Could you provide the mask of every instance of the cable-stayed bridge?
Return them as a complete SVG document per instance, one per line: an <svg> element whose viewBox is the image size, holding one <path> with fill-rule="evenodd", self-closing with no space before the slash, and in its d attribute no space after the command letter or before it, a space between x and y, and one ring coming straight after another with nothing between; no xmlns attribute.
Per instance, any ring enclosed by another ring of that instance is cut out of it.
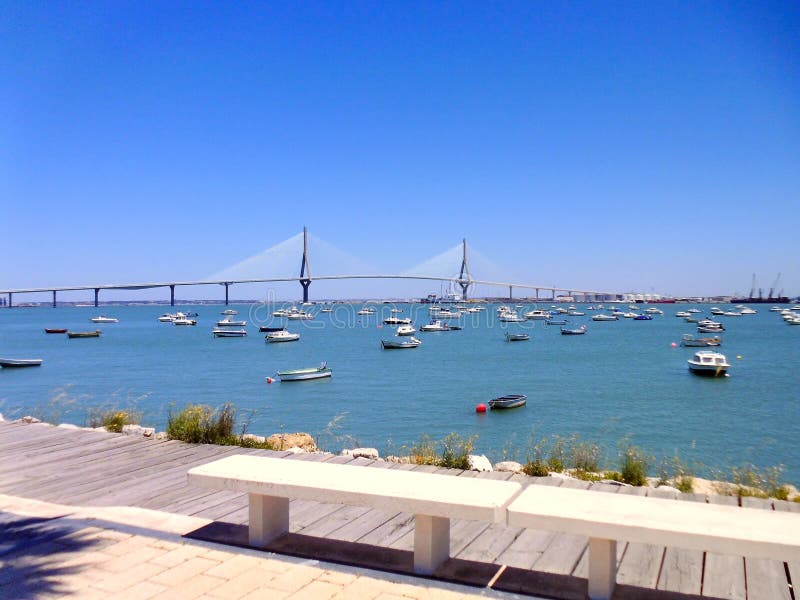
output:
<svg viewBox="0 0 800 600"><path fill-rule="evenodd" d="M14 294L52 293L52 305L56 306L58 292L77 291L94 291L94 306L99 304L100 290L143 290L159 288L169 288L171 305L175 305L175 287L219 285L225 287L225 304L229 304L229 287L239 284L275 283L296 282L300 284L303 302L309 302L311 282L316 281L359 280L406 280L445 282L453 289L457 287L461 290L460 299L466 300L474 286L481 285L508 291L508 298L512 298L514 289L533 291L537 300L541 293L550 293L541 300L553 300L559 292L566 296L578 295L590 301L599 301L620 298L624 292L604 290L589 290L572 287L562 287L520 282L473 278L470 268L466 239L457 247L402 273L390 274L370 272L370 268L359 260L344 254L321 240L315 240L321 245L328 260L356 263L364 272L312 275L308 230L304 227L303 232L269 249L202 280L181 280L132 283L55 286L9 289L0 289L0 295L7 295L7 306L12 307ZM299 274L295 275L289 274L270 277L246 276L254 272L264 272L271 263L287 262L301 235L302 239ZM460 264L455 275L442 275L434 272L454 268L453 253L458 248ZM484 258L476 253L485 263Z"/></svg>

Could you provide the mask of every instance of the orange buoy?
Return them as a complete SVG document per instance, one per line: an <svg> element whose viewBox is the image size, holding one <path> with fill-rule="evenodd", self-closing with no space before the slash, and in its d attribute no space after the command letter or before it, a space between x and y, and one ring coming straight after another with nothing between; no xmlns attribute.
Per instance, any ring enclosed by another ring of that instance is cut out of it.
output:
<svg viewBox="0 0 800 600"><path fill-rule="evenodd" d="M670 344L672 348L676 348L677 347L677 343L675 342L673 342Z"/></svg>
<svg viewBox="0 0 800 600"><path fill-rule="evenodd" d="M477 413L484 413L488 410L487 409L486 405L483 403L479 403L476 407L476 409L475 409Z"/></svg>

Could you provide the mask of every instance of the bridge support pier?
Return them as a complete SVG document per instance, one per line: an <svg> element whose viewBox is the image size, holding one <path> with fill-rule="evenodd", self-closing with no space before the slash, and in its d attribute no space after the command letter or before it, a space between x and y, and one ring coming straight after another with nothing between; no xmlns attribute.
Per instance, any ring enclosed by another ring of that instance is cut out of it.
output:
<svg viewBox="0 0 800 600"><path fill-rule="evenodd" d="M8 292L8 300L7 304L8 308L12 308L13 306L13 297L12 292Z"/></svg>
<svg viewBox="0 0 800 600"><path fill-rule="evenodd" d="M175 294L174 296L175 289L175 285L173 284L169 286L170 288L170 305L174 307L175 303Z"/></svg>
<svg viewBox="0 0 800 600"><path fill-rule="evenodd" d="M52 307L55 308L56 306L56 290L53 290L52 293Z"/></svg>
<svg viewBox="0 0 800 600"><path fill-rule="evenodd" d="M311 279L304 279L300 280L303 291L303 303L309 302L309 293L308 291L311 283Z"/></svg>
<svg viewBox="0 0 800 600"><path fill-rule="evenodd" d="M513 299L513 286L509 285L509 301L510 303Z"/></svg>
<svg viewBox="0 0 800 600"><path fill-rule="evenodd" d="M226 282L225 284L224 282L225 290L225 305L227 306L229 303L229 286L230 284Z"/></svg>
<svg viewBox="0 0 800 600"><path fill-rule="evenodd" d="M99 306L99 288L94 288L94 306L97 307Z"/></svg>

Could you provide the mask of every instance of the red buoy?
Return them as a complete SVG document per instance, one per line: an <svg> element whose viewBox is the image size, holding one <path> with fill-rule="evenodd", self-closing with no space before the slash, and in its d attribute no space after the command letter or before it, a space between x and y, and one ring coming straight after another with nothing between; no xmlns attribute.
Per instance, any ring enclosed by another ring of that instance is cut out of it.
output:
<svg viewBox="0 0 800 600"><path fill-rule="evenodd" d="M475 409L477 413L484 413L488 410L487 409L486 405L483 403L479 403L476 407L476 409Z"/></svg>
<svg viewBox="0 0 800 600"><path fill-rule="evenodd" d="M267 383L270 384L274 381L274 379L270 377L267 377L266 380Z"/></svg>

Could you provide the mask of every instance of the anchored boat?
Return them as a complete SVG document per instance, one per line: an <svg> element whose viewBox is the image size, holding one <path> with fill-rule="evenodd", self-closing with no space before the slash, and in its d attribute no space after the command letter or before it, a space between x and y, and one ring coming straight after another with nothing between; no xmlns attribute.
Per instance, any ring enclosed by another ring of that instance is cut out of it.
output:
<svg viewBox="0 0 800 600"><path fill-rule="evenodd" d="M490 400L488 403L490 408L494 410L499 409L508 409L520 407L525 405L527 397L523 394L509 394Z"/></svg>
<svg viewBox="0 0 800 600"><path fill-rule="evenodd" d="M39 366L42 364L42 359L12 359L0 358L0 367L5 368L21 368Z"/></svg>
<svg viewBox="0 0 800 600"><path fill-rule="evenodd" d="M332 370L323 362L319 367L291 370L278 372L277 375L280 378L281 382L302 381L332 377Z"/></svg>

